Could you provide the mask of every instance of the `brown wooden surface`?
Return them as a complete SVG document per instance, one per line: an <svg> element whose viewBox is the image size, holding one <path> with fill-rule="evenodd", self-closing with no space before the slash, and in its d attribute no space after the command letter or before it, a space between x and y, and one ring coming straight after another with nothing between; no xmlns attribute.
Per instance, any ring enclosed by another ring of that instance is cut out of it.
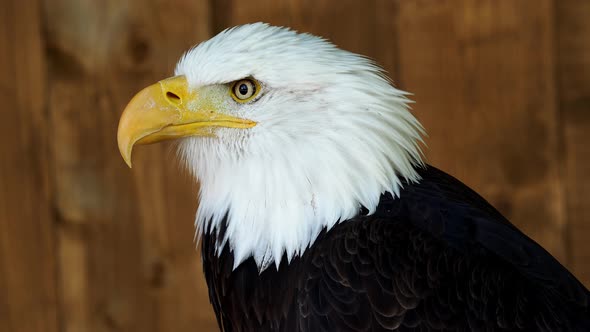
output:
<svg viewBox="0 0 590 332"><path fill-rule="evenodd" d="M566 204L564 213L567 221L567 232L566 245L569 255L569 265L575 275L588 286L590 285L590 245L589 241L590 229L590 19L590 2L584 1L567 0L556 3L557 42L556 46L558 63L557 70L559 93L559 105L561 121L561 132L563 143L560 157L564 160L563 176L565 197Z"/></svg>
<svg viewBox="0 0 590 332"><path fill-rule="evenodd" d="M353 1L320 0L120 1L34 0L25 2L5 0L0 3L0 101L3 107L0 127L0 331L216 331L216 327L193 238L193 221L196 208L196 185L176 165L172 146L156 145L136 150L133 170L127 170L116 148L116 127L121 110L135 92L154 81L169 76L182 51L226 27L254 21L265 21L325 36L343 48L372 57L385 67L399 87L414 93L414 111L428 131L427 161L453 174L486 197L524 231L548 249L585 283L590 286L590 153L590 4L578 0L518 0L393 0Z"/></svg>
<svg viewBox="0 0 590 332"><path fill-rule="evenodd" d="M56 286L56 254L54 237L47 149L49 133L44 98L46 92L45 75L45 61L41 36L39 8L35 3L31 4L16 0L4 1L0 13L0 115L0 313L0 330L24 332L35 331L58 332L58 290Z"/></svg>
<svg viewBox="0 0 590 332"><path fill-rule="evenodd" d="M567 262L564 244L563 196L560 187L558 149L558 114L555 102L552 3L545 0L533 1L492 0L466 1L437 1L425 11L420 1L400 1L399 26L400 72L398 76L403 88L415 94L416 112L430 136L428 154L430 162L455 175L488 199L527 234L541 243L560 260Z"/></svg>

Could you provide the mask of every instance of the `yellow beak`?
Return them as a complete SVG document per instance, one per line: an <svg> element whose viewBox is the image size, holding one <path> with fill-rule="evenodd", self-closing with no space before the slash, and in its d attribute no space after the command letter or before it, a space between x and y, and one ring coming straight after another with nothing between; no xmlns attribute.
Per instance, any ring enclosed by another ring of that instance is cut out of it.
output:
<svg viewBox="0 0 590 332"><path fill-rule="evenodd" d="M176 76L161 81L144 89L134 96L125 109L120 119L117 138L119 150L127 165L131 168L131 156L134 145L149 144L167 140L190 136L214 136L213 127L239 128L250 128L255 126L256 122L219 113L217 108L211 103L199 103L198 90L190 90L185 76Z"/></svg>

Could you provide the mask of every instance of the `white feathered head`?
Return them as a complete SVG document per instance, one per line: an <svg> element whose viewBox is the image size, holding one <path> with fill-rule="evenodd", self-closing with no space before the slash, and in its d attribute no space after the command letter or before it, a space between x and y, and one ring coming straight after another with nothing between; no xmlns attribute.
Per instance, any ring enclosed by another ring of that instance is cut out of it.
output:
<svg viewBox="0 0 590 332"><path fill-rule="evenodd" d="M358 214L361 206L374 211L383 192L399 195L402 180L415 181L418 177L414 168L421 163L420 141L423 128L408 110L406 94L392 86L379 67L366 58L340 49L324 39L283 28L257 23L228 29L188 51L178 63L174 77L159 82L138 93L126 108L120 120L118 136L120 151L129 165L133 145L180 138L179 155L201 184L196 222L198 230L202 235L226 227L225 236L217 245L218 250L229 244L236 265L252 255L262 271L272 262L279 264L284 253L289 259L303 253L321 231Z"/></svg>

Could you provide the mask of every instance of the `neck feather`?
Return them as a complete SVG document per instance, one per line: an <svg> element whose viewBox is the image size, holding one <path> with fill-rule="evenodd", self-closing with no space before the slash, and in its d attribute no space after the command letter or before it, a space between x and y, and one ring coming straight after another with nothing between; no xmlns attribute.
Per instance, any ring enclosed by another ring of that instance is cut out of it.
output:
<svg viewBox="0 0 590 332"><path fill-rule="evenodd" d="M377 207L381 194L387 191L398 197L403 181L416 181L420 178L414 168L422 163L418 144L422 130L419 124L407 110L405 98L398 96L361 113L336 112L330 117L331 127L338 128L333 135L304 135L295 141L288 135L250 141L265 143L254 146L242 146L243 151L236 158L235 147L216 143L214 138L188 139L181 146L181 155L200 182L200 193L196 224L199 235L218 231L226 223L225 233L217 244L218 253L228 244L234 255L234 268L252 255L261 271L274 262L278 266L284 253L290 259L303 253L314 241L322 229L328 229L357 215L363 206L372 214ZM360 130L362 135L351 134Z"/></svg>

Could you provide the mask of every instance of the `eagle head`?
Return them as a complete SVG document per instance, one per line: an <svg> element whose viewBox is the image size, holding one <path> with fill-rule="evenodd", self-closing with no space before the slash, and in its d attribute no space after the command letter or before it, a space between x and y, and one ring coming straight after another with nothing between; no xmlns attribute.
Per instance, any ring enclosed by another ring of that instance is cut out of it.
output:
<svg viewBox="0 0 590 332"><path fill-rule="evenodd" d="M261 271L274 262L278 265L285 254L288 260L303 253L323 229L329 229L337 223L358 215L361 207L374 211L383 192L398 195L404 181L416 181L418 177L415 167L422 164L419 143L424 130L408 110L406 94L392 86L380 68L367 58L341 49L319 37L261 23L255 23L228 29L187 51L178 62L174 76L144 89L133 98L121 116L118 132L119 150L130 167L133 146L179 138L178 153L183 163L199 181L199 202L196 220L197 230L201 235L223 230L223 235L217 246L218 251L228 244L233 253L235 266L251 256Z"/></svg>

